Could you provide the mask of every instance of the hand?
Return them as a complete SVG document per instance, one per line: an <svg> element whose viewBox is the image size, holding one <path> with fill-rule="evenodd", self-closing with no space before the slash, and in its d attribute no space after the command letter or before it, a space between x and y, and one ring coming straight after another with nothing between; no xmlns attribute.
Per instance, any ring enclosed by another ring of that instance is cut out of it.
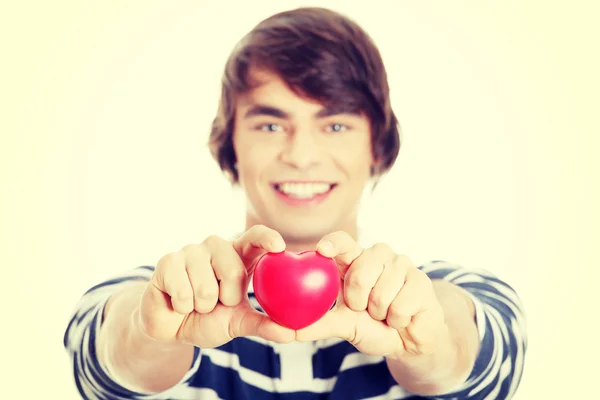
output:
<svg viewBox="0 0 600 400"><path fill-rule="evenodd" d="M400 358L408 354L430 354L447 337L443 311L435 295L431 280L405 256L397 255L386 244L377 244L370 248L363 250L346 232L336 232L324 237L317 246L317 251L323 255L334 259L339 266L342 280L336 306L317 322L297 332L296 340L305 341L336 337L349 341L363 354Z"/></svg>
<svg viewBox="0 0 600 400"><path fill-rule="evenodd" d="M254 265L260 256L266 252L277 252L285 250L285 244L281 236L276 232L263 226L254 226L234 241L230 242L216 236L209 237L201 243L186 246L180 251L165 255L158 263L152 278L143 295L140 304L140 317L142 329L153 339L163 342L181 342L195 345L201 348L210 348L217 347L239 336L257 336L267 340L283 343L292 341L295 335L294 331L278 325L267 316L254 309L248 300L247 291Z"/></svg>

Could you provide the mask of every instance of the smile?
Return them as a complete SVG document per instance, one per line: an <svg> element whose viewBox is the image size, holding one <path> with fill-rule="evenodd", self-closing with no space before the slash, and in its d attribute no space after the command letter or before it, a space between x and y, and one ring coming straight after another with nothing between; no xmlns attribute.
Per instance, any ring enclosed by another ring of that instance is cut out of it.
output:
<svg viewBox="0 0 600 400"><path fill-rule="evenodd" d="M318 182L279 182L272 185L279 197L283 200L294 205L317 203L325 200L337 185L336 183Z"/></svg>

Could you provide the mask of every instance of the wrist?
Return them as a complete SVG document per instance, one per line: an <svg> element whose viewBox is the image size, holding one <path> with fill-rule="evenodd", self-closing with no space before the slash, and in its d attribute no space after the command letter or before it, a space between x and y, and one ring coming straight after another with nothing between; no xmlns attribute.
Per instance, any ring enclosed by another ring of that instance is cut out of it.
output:
<svg viewBox="0 0 600 400"><path fill-rule="evenodd" d="M134 391L145 392L159 392L175 385L184 375L188 371L193 359L194 353L193 346L172 340L168 341L160 341L154 338L144 329L143 318L140 306L140 299L145 288L143 284L134 284L113 297L107 305L106 319L99 337L100 342L99 355L113 380L117 383Z"/></svg>
<svg viewBox="0 0 600 400"><path fill-rule="evenodd" d="M152 349L152 352L160 351L171 352L183 348L193 347L192 345L184 343L175 339L169 341L156 339L149 334L145 328L141 315L140 306L133 308L130 319L128 334L125 340L128 345L134 348L145 349Z"/></svg>
<svg viewBox="0 0 600 400"><path fill-rule="evenodd" d="M458 370L459 362L459 353L457 345L453 339L449 328L444 324L436 341L426 352L410 352L405 349L399 351L386 357L387 364L391 374L406 389L416 394L427 395L433 395L446 392L457 385L462 376Z"/></svg>
<svg viewBox="0 0 600 400"><path fill-rule="evenodd" d="M456 345L453 340L451 332L448 326L445 323L438 328L438 333L433 341L427 344L413 344L411 349L402 348L386 357L391 360L408 364L415 363L422 363L428 361L436 361L440 362L445 361L444 364L456 357ZM410 336L409 331L403 335Z"/></svg>

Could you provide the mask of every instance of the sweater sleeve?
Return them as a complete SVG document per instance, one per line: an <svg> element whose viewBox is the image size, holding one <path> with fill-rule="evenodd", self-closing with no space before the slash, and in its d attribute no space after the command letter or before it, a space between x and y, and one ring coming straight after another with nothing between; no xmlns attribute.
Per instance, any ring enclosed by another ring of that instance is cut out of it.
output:
<svg viewBox="0 0 600 400"><path fill-rule="evenodd" d="M111 296L127 284L135 280L149 280L154 270L152 266L141 266L97 285L85 292L77 304L65 332L64 339L64 346L72 362L74 380L79 392L84 399L95 400L107 400L132 399L136 400L165 399L195 399L194 390L189 385L190 381L197 370L200 362L199 349L195 349L193 361L187 373L178 384L163 393L141 393L121 382L108 371L98 360L96 349L96 340L103 322L103 314L105 306Z"/></svg>
<svg viewBox="0 0 600 400"><path fill-rule="evenodd" d="M462 385L451 392L434 398L439 399L468 399L472 400L495 399L509 399L513 397L522 378L527 343L526 326L523 306L517 294L513 288L486 270L480 269L469 269L442 261L434 261L420 267L431 279L440 279L452 282L466 291L474 303L476 316L476 321L480 339L480 349L469 377Z"/></svg>

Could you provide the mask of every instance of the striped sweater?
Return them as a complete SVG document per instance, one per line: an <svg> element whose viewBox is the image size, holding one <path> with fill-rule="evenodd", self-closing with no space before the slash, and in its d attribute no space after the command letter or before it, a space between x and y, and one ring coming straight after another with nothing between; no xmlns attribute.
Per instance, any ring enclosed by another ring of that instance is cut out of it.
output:
<svg viewBox="0 0 600 400"><path fill-rule="evenodd" d="M193 362L188 372L176 386L162 393L140 393L132 390L109 374L97 360L95 344L102 321L103 309L110 296L129 280L149 280L154 270L152 266L141 266L93 287L82 296L65 331L64 345L72 360L74 380L81 395L86 399L211 399L294 400L323 399L340 400L363 399L375 400L394 399L509 399L514 395L522 375L527 342L523 307L515 291L506 283L484 270L469 269L442 261L433 261L419 267L432 279L444 279L462 287L468 292L474 303L481 346L473 369L465 384L442 396L425 397L412 394L397 384L389 372L384 358L362 354L347 342L336 338L304 343L277 344L253 337L240 337L214 349L196 349ZM249 297L252 304L261 311L250 286Z"/></svg>

